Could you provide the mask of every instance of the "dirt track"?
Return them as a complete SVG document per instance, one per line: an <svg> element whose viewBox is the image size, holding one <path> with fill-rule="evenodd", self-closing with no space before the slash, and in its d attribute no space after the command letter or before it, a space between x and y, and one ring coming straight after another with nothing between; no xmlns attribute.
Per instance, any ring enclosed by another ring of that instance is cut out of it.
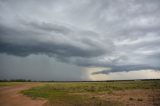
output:
<svg viewBox="0 0 160 106"><path fill-rule="evenodd" d="M103 100L112 101L119 101L123 102L125 106L160 106L160 89L152 90L153 89L150 89L146 90L133 90L117 91L112 94L104 93L98 95L94 95L94 97L98 97ZM23 83L25 84L20 84L12 86L2 87L0 87L0 106L47 106L50 104L47 104L47 100L41 99L37 99L33 100L32 98L22 95L24 94L19 93L20 91L31 88L32 87L37 86L41 83ZM77 95L83 95L83 94L81 93ZM88 96L86 95L84 95L84 96ZM60 106L59 103L58 106ZM137 100L140 99L142 100ZM55 106L57 106L56 104Z"/></svg>
<svg viewBox="0 0 160 106"><path fill-rule="evenodd" d="M47 100L42 100L38 99L40 100L35 99L37 100L33 100L30 98L25 96L20 93L18 93L22 90L28 89L34 86L35 86L39 85L34 83L34 84L29 83L31 84L24 83L26 84L22 84L14 86L0 87L0 106L42 106L46 101Z"/></svg>

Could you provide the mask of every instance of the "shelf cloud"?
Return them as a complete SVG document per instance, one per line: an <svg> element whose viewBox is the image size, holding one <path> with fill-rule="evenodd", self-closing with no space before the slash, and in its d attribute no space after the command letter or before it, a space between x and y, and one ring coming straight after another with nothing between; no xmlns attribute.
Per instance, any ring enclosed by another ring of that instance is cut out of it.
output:
<svg viewBox="0 0 160 106"><path fill-rule="evenodd" d="M91 74L107 74L117 72L127 72L137 70L145 70L150 69L158 71L160 70L160 46L160 0L140 0L142 1L134 0L129 1L125 0L83 0L79 1L73 0L45 0L47 1L39 0L13 0L0 0L0 53L3 54L12 55L25 58L31 55L45 55L49 57L53 58L57 61L61 62L82 67L110 67L110 70L103 70L99 72L95 72Z"/></svg>

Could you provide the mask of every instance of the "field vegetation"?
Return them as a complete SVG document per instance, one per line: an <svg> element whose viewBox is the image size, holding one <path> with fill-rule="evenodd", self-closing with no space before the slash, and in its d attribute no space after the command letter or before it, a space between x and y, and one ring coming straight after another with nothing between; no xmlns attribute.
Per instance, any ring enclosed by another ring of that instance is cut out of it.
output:
<svg viewBox="0 0 160 106"><path fill-rule="evenodd" d="M121 95L115 92L122 92L122 93L128 90L132 91L133 90L142 90L142 91L146 90L147 92L154 91L158 92L160 89L160 80L156 80L142 81L138 80L136 81L125 81L105 82L58 82L42 83L40 86L34 87L30 89L21 91L23 94L33 98L33 99L40 98L44 98L48 100L48 102L44 105L53 106L51 105L58 106L123 106L125 105L123 99L121 101ZM134 103L135 101L138 103L143 102L143 98L145 101L145 98L141 97L136 97L128 96L128 101L130 101L129 103L133 101ZM112 98L105 98L107 97L114 97ZM152 92L153 96L156 94L158 93L153 94Z"/></svg>

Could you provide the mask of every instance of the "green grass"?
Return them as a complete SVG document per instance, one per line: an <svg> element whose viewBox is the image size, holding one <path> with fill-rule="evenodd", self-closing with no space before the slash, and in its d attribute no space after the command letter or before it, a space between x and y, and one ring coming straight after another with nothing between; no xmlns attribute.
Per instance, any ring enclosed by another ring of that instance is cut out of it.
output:
<svg viewBox="0 0 160 106"><path fill-rule="evenodd" d="M0 87L7 86L12 86L23 83L21 82L0 82Z"/></svg>
<svg viewBox="0 0 160 106"><path fill-rule="evenodd" d="M64 106L85 106L83 105L88 106L112 106L112 104L120 104L118 103L112 103L108 101L108 102L100 100L97 98L92 98L76 95L69 92L71 91L67 91L68 89L68 87L66 91L65 87L66 83L65 84L63 83L64 84L64 88L59 89L60 86L62 87L62 82L59 87L58 85L60 84L56 83L55 85L49 84L42 86L31 88L32 89L22 91L22 93L33 98L34 99L38 97L43 98L45 98L50 101L49 102L50 105L55 104L63 105L64 103ZM109 105L106 105L107 104Z"/></svg>
<svg viewBox="0 0 160 106"><path fill-rule="evenodd" d="M155 89L160 88L160 81L158 80L154 80L156 81L130 81L114 82L82 82L74 83L76 82L71 83L73 82L63 83L50 83L46 84L44 88L46 87L47 88L53 90L61 91L74 92L98 92L109 91L118 90L135 89Z"/></svg>
<svg viewBox="0 0 160 106"><path fill-rule="evenodd" d="M123 104L117 101L113 102L109 101L105 101L101 100L97 97L93 97L94 93L95 94L106 92L109 94L113 94L116 90L138 89L160 89L160 81L158 80L152 80L150 81L131 81L105 82L74 82L60 83L56 82L52 83L44 83L43 85L39 86L26 90L22 91L22 93L33 98L44 98L48 100L50 104L63 104L61 105L66 104L63 106L120 106ZM79 95L82 94L87 94L87 96L83 95Z"/></svg>

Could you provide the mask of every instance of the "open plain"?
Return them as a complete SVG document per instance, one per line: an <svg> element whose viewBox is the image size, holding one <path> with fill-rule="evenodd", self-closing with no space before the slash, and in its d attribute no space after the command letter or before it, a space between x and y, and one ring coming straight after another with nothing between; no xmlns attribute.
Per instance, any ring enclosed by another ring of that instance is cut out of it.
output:
<svg viewBox="0 0 160 106"><path fill-rule="evenodd" d="M1 82L0 85L0 106L159 106L160 104L160 80L152 80L142 81L138 80L136 81L124 81L102 82Z"/></svg>

